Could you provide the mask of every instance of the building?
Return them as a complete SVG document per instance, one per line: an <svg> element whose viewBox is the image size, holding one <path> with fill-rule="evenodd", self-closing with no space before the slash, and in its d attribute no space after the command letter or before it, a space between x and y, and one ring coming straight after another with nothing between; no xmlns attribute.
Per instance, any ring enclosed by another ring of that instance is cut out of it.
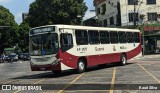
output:
<svg viewBox="0 0 160 93"><path fill-rule="evenodd" d="M98 26L97 22L97 18L98 17L94 16L93 17L86 19L83 21L83 25L86 26Z"/></svg>
<svg viewBox="0 0 160 93"><path fill-rule="evenodd" d="M125 26L134 25L134 22L137 25L141 25L145 23L146 24L150 24L159 23L160 21L160 0L94 0L93 2L96 10L96 14L98 18L98 22L100 26Z"/></svg>
<svg viewBox="0 0 160 93"><path fill-rule="evenodd" d="M22 13L22 21L23 21L28 17L28 13Z"/></svg>

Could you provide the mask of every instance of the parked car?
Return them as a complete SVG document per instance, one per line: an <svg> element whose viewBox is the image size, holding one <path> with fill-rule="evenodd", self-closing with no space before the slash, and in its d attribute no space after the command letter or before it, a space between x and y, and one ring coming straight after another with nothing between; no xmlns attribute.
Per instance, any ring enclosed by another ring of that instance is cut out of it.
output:
<svg viewBox="0 0 160 93"><path fill-rule="evenodd" d="M18 61L18 55L15 53L11 53L10 55L6 56L6 61L11 62Z"/></svg>
<svg viewBox="0 0 160 93"><path fill-rule="evenodd" d="M26 61L24 60L29 60L30 58L30 57L29 53L22 53L19 55L19 59L23 60Z"/></svg>
<svg viewBox="0 0 160 93"><path fill-rule="evenodd" d="M3 63L5 61L4 56L0 56L0 63Z"/></svg>

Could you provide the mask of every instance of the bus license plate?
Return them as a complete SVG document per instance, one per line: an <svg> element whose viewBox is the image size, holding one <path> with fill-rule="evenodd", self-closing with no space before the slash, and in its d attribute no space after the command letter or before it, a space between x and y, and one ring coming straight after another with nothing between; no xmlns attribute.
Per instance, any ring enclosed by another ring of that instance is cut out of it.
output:
<svg viewBox="0 0 160 93"><path fill-rule="evenodd" d="M45 68L40 68L41 70L45 70Z"/></svg>

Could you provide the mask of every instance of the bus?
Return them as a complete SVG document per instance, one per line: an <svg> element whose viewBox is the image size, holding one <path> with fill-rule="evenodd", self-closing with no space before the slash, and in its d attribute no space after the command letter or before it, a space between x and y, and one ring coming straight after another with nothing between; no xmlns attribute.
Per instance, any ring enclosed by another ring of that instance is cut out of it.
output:
<svg viewBox="0 0 160 93"><path fill-rule="evenodd" d="M30 28L29 37L29 42L30 62L31 70L34 71L51 71L55 73L59 73L64 70L75 69L80 73L85 72L86 68L92 66L101 65L114 62L119 62L119 64L124 65L126 64L128 60L133 58L142 56L142 52L140 34L140 30L132 29L113 28L101 27L78 26L72 25L47 25L45 26L36 27L31 29Z"/></svg>

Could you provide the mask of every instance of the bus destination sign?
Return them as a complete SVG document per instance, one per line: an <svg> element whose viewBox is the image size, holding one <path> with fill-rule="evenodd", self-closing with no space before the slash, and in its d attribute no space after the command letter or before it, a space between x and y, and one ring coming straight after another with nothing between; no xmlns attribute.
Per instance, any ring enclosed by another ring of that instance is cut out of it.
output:
<svg viewBox="0 0 160 93"><path fill-rule="evenodd" d="M53 27L44 27L42 28L34 29L30 31L31 36L33 34L43 33L48 32L52 32L53 31Z"/></svg>

